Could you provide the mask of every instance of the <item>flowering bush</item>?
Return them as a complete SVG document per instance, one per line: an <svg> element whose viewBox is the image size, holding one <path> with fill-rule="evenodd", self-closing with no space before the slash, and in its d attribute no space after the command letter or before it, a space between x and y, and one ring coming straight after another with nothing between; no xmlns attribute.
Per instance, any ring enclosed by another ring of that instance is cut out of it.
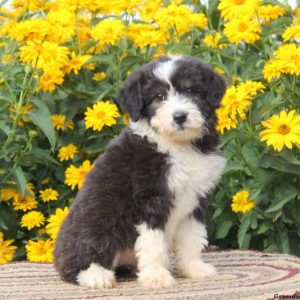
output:
<svg viewBox="0 0 300 300"><path fill-rule="evenodd" d="M88 0L13 0L10 9L2 7L0 14L0 54L1 58L0 81L0 175L0 263L27 258L32 261L52 261L52 251L60 224L68 213L68 208L83 183L85 175L92 167L93 160L102 152L107 144L128 122L128 117L115 102L116 92L129 73L162 54L180 54L196 56L207 62L227 78L228 88L217 113L219 121L217 128L222 135L221 146L229 161L218 189L212 198L208 216L209 240L222 247L239 247L300 254L300 154L300 90L299 85L300 63L300 12L273 0L212 0L207 7L195 1L129 0L94 1Z"/></svg>

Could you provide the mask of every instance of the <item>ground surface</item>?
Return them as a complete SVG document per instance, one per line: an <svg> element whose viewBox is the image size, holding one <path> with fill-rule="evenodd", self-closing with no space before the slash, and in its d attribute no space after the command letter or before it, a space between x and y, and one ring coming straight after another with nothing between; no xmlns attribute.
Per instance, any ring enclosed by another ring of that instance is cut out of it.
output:
<svg viewBox="0 0 300 300"><path fill-rule="evenodd" d="M136 300L143 299L212 299L273 299L275 295L291 295L296 294L300 296L300 258L282 254L272 254L250 251L222 251L220 252L211 252L203 254L204 260L213 264L217 267L219 274L213 278L209 278L198 281L181 278L177 278L177 284L172 288L152 291L141 288L135 280L119 282L116 288L99 291L87 289L65 283L60 280L52 264L18 262L0 266L0 299L26 300L47 299L118 299L132 299Z"/></svg>

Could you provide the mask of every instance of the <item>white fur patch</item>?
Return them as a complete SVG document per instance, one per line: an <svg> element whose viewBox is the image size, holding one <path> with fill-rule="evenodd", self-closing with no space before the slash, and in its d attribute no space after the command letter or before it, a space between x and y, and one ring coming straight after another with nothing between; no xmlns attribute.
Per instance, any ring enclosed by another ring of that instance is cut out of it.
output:
<svg viewBox="0 0 300 300"><path fill-rule="evenodd" d="M166 82L170 84L170 78L174 72L176 67L176 60L180 58L180 56L176 57L177 56L172 56L170 58L172 59L165 62L160 62L157 67L153 70L154 75L159 79Z"/></svg>
<svg viewBox="0 0 300 300"><path fill-rule="evenodd" d="M138 260L138 269L141 270L150 267L154 267L152 266L158 267L162 266L168 268L169 263L168 252L168 248L163 231L158 229L151 229L145 224L135 226L139 235L136 241L134 249L135 249L136 256Z"/></svg>
<svg viewBox="0 0 300 300"><path fill-rule="evenodd" d="M143 270L139 272L138 276L138 280L142 286L153 289L162 288L166 288L171 286L175 284L176 282L175 280L167 269L162 267L150 267L148 268Z"/></svg>
<svg viewBox="0 0 300 300"><path fill-rule="evenodd" d="M141 284L146 287L151 288L159 288L171 286L175 281L172 276L168 270L169 265L169 261L168 248L163 231L156 229L150 229L145 223L140 225L136 226L137 231L139 234L135 244L135 251L138 263L138 279Z"/></svg>
<svg viewBox="0 0 300 300"><path fill-rule="evenodd" d="M177 142L183 142L190 141L197 138L201 136L204 126L205 121L203 117L196 104L179 94L173 89L170 89L167 96L167 100L162 102L160 107L156 111L154 116L150 119L151 126L167 139L173 140ZM175 112L179 111L186 112L187 117L186 121L180 126L174 122L173 116Z"/></svg>
<svg viewBox="0 0 300 300"><path fill-rule="evenodd" d="M77 277L77 281L80 286L82 286L92 288L100 288L98 289L107 288L112 288L115 284L116 283L115 279L114 272L106 269L95 263L91 263L91 264L87 270L81 271L80 272Z"/></svg>
<svg viewBox="0 0 300 300"><path fill-rule="evenodd" d="M225 158L217 153L204 154L194 149L190 143L181 144L170 141L154 131L144 119L130 125L134 133L147 138L149 142L156 143L160 152L168 154L171 166L167 180L168 187L174 196L173 202L174 206L170 213L168 221L165 228L166 238L170 247L172 247L175 232L182 221L190 215L198 205L198 197L201 196L205 197L215 186L218 181L225 166Z"/></svg>
<svg viewBox="0 0 300 300"><path fill-rule="evenodd" d="M216 269L211 265L203 262L200 257L200 253L203 251L204 247L208 245L207 238L207 234L205 226L201 223L197 222L194 218L189 217L180 223L180 224L176 233L174 241L174 247L177 266L178 271L182 276L197 279L207 276L210 276L216 274Z"/></svg>

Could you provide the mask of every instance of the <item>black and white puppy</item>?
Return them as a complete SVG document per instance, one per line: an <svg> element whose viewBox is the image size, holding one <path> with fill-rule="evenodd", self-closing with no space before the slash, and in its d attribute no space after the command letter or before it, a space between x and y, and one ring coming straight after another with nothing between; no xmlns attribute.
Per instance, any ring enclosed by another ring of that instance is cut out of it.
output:
<svg viewBox="0 0 300 300"><path fill-rule="evenodd" d="M66 281L93 288L112 287L115 283L115 270L120 266L136 264L138 280L144 286L152 288L170 287L175 281L169 270L169 252L174 251L179 275L196 279L215 274L216 270L212 265L203 262L200 255L207 242L207 235L203 219L206 199L217 184L225 164L225 159L218 149L218 135L215 129L216 119L215 111L218 107L225 90L224 80L208 65L195 58L180 56L178 57L163 57L145 66L139 71L129 76L119 93L118 100L124 109L129 113L132 122L120 135L111 141L104 154L97 159L92 170L88 175L71 208L70 213L62 225L56 244L55 253L55 264L61 277Z"/></svg>

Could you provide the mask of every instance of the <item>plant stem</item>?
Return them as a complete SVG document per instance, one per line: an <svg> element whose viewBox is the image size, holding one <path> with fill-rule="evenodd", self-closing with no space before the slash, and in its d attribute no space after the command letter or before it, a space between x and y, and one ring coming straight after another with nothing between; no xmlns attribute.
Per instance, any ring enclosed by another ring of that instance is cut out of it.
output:
<svg viewBox="0 0 300 300"><path fill-rule="evenodd" d="M12 128L6 141L2 148L2 150L5 150L11 143L16 133L17 126L21 115L21 110L25 99L26 91L26 87L24 90L23 88L20 94L19 99L19 100L17 104L16 111L16 115ZM26 82L27 82L28 76L30 72L29 70L26 70L26 72L25 76L23 80L22 86L25 86Z"/></svg>

